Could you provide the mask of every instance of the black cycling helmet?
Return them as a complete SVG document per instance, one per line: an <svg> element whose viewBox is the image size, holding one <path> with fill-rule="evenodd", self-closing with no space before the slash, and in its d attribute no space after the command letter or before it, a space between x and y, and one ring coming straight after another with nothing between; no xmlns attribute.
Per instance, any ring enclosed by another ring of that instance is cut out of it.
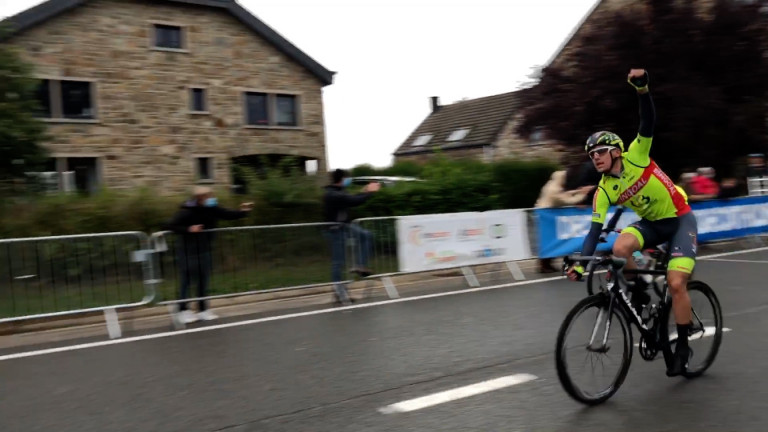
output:
<svg viewBox="0 0 768 432"><path fill-rule="evenodd" d="M620 137L614 133L607 131L600 131L591 135L586 142L585 149L587 153L595 149L603 147L614 147L619 149L624 153L624 144Z"/></svg>

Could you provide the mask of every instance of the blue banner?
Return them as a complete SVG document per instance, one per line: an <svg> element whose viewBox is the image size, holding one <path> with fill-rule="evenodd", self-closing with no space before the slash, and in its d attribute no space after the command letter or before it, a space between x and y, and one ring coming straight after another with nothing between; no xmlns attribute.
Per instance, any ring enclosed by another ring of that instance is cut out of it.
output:
<svg viewBox="0 0 768 432"><path fill-rule="evenodd" d="M768 196L758 196L719 200L715 200L693 203L691 205L698 224L698 241L701 243L746 236L768 232ZM534 209L535 220L537 228L539 256L543 258L559 257L580 251L591 224L591 208L566 207ZM620 219L617 228L623 228L639 219L635 213L627 209ZM604 251L610 250L617 234L613 234L608 237L608 242L599 245L597 250ZM607 215L606 222L612 216L613 210Z"/></svg>

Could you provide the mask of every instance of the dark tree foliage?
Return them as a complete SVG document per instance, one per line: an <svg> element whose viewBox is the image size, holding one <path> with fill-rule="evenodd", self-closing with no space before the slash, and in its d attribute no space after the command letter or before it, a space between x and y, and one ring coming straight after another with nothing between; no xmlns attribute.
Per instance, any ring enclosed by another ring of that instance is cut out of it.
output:
<svg viewBox="0 0 768 432"><path fill-rule="evenodd" d="M15 50L2 40L4 30L0 28L0 182L24 177L24 172L35 171L45 161L46 151L40 144L45 138L45 124L36 117L40 108L36 96L38 81L31 77L31 66L23 61Z"/></svg>
<svg viewBox="0 0 768 432"><path fill-rule="evenodd" d="M644 68L649 70L651 91L656 104L657 122L652 156L670 174L677 175L682 169L713 165L719 172L730 171L735 162L751 152L766 151L768 76L768 0L755 1L715 0L709 10L697 1L643 0L635 7L591 16L579 37L582 42L571 52L567 62L554 64L542 70L540 81L527 96L525 119L518 130L524 137L537 127L546 127L551 138L563 141L578 151L592 132L605 129L616 132L629 144L637 133L638 111L635 90L625 82L629 68Z"/></svg>

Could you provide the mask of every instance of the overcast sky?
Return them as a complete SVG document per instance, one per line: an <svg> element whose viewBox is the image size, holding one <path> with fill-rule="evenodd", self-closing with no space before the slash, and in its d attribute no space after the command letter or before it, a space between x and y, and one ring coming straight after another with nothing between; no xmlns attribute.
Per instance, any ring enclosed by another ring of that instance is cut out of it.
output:
<svg viewBox="0 0 768 432"><path fill-rule="evenodd" d="M247 9L329 70L336 71L335 82L324 90L326 134L330 168L345 168L364 163L380 166L390 165L394 151L429 113L429 96L438 96L444 104L467 98L474 98L516 90L529 81L532 72L547 62L597 0L237 0ZM0 0L0 17L6 17L43 2L38 0Z"/></svg>

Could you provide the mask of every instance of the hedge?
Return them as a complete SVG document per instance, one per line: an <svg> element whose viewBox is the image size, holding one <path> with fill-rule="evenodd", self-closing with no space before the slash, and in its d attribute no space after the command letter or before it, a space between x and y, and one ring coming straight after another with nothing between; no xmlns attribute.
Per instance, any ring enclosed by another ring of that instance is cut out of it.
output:
<svg viewBox="0 0 768 432"><path fill-rule="evenodd" d="M404 182L383 189L364 205L354 210L354 217L385 216L532 207L540 190L557 167L547 162L503 161L489 164L471 160L457 161L439 158L427 164L399 163L387 168L355 167L350 171L354 174L412 176L421 178L422 182ZM11 238L122 231L154 232L162 229L188 195L161 196L148 189L133 190L103 190L91 196L69 195L46 196L32 195L0 199L0 238ZM247 193L243 195L218 190L221 205L232 207L243 201L254 201L255 209L244 221L222 222L221 226L280 224L322 221L322 187L327 183L327 176L306 176L295 171L275 170L259 175L246 170L239 174L246 179Z"/></svg>

